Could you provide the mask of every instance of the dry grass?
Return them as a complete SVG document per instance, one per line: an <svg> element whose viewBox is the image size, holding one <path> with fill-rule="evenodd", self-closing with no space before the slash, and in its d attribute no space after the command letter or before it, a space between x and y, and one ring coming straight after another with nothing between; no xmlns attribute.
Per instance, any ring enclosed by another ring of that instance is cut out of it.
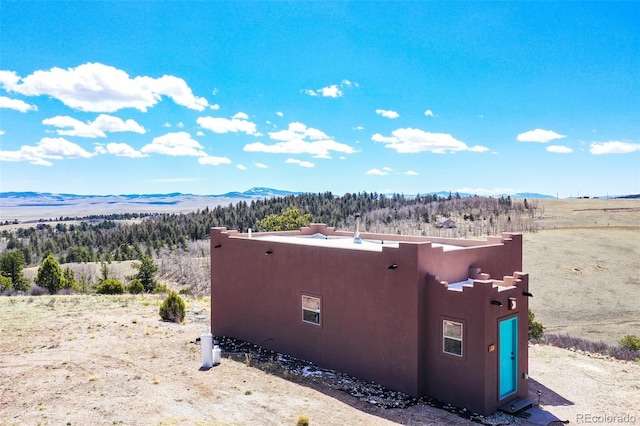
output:
<svg viewBox="0 0 640 426"><path fill-rule="evenodd" d="M15 297L0 297L0 425L47 424L95 424L157 425L161 424L194 425L258 424L263 425L295 424L298 414L304 412L312 424L343 424L346 418L353 425L381 425L403 423L420 424L425 418L435 424L473 424L450 413L427 406L418 406L403 410L384 410L367 404L336 390L318 388L301 380L293 382L244 363L223 358L221 365L201 372L201 349L194 341L208 327L209 299L187 299L188 316L185 325L160 321L157 305L162 297L157 295L95 296L70 295L43 298ZM206 319L197 318L194 312L208 314ZM46 306L50 299L55 299L54 309Z"/></svg>
<svg viewBox="0 0 640 426"><path fill-rule="evenodd" d="M530 274L530 288L534 296L529 302L539 321L545 326L547 331L558 334L569 334L576 337L613 344L626 334L640 334L640 200L620 200L585 199L581 200L540 200L539 232L524 235L524 252L523 269Z"/></svg>

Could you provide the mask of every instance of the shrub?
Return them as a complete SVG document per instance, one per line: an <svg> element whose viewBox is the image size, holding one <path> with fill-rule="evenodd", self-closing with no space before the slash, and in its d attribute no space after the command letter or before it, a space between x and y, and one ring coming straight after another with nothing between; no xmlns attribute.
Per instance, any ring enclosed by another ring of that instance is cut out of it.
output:
<svg viewBox="0 0 640 426"><path fill-rule="evenodd" d="M530 308L528 311L529 335L529 340L535 340L540 339L543 335L543 328L544 328L540 322L535 321L535 316L532 310Z"/></svg>
<svg viewBox="0 0 640 426"><path fill-rule="evenodd" d="M163 320L168 321L179 323L183 322L185 317L185 304L183 300L179 295L172 291L171 290L162 303L159 311L160 315Z"/></svg>
<svg viewBox="0 0 640 426"><path fill-rule="evenodd" d="M47 294L48 294L48 290L44 288L37 285L35 285L30 288L29 293L30 296L41 296Z"/></svg>
<svg viewBox="0 0 640 426"><path fill-rule="evenodd" d="M607 355L617 359L628 361L635 361L640 358L640 350L635 350L623 347L609 345L603 342L594 342L581 338L569 336L568 334L561 335L555 334L545 334L544 338L544 342L550 345L566 349L577 350L585 352Z"/></svg>
<svg viewBox="0 0 640 426"><path fill-rule="evenodd" d="M114 278L108 278L101 282L96 288L96 292L100 294L124 294L124 287L120 281Z"/></svg>
<svg viewBox="0 0 640 426"><path fill-rule="evenodd" d="M307 416L303 415L299 415L296 422L296 426L309 426L309 419Z"/></svg>
<svg viewBox="0 0 640 426"><path fill-rule="evenodd" d="M131 282L128 287L128 292L131 294L139 294L144 292L144 287L141 281L136 279Z"/></svg>
<svg viewBox="0 0 640 426"><path fill-rule="evenodd" d="M164 284L159 284L154 288L153 293L169 293L169 291L168 287Z"/></svg>
<svg viewBox="0 0 640 426"><path fill-rule="evenodd" d="M640 351L640 337L630 334L626 334L619 342L620 344L623 348L634 351Z"/></svg>
<svg viewBox="0 0 640 426"><path fill-rule="evenodd" d="M11 279L11 278L0 275L0 291L11 290L13 290L13 283Z"/></svg>

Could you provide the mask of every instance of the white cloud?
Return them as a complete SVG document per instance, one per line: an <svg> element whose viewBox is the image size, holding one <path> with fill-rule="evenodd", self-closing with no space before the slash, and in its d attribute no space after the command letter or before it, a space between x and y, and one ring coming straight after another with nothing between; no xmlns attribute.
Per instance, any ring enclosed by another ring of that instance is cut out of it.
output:
<svg viewBox="0 0 640 426"><path fill-rule="evenodd" d="M231 132L241 132L250 135L260 136L256 129L256 124L247 120L248 116L244 113L240 112L235 114L232 119L229 119L217 117L199 117L196 121L202 128L207 129L219 134Z"/></svg>
<svg viewBox="0 0 640 426"><path fill-rule="evenodd" d="M57 160L83 158L89 158L97 154L95 153L90 153L80 146L63 138L52 138L44 137L36 146L22 146L18 151L4 151L0 150L0 161L10 161L14 162L25 161L35 165L51 166L53 164L50 160Z"/></svg>
<svg viewBox="0 0 640 426"><path fill-rule="evenodd" d="M357 126L353 129L358 130L364 130L364 127L362 126Z"/></svg>
<svg viewBox="0 0 640 426"><path fill-rule="evenodd" d="M177 132L175 133L170 133L154 138L152 142L141 149L142 153L149 154L153 153L157 154L173 156L190 156L207 157L207 154L203 151L203 147L196 140L192 139L190 134L186 132Z"/></svg>
<svg viewBox="0 0 640 426"><path fill-rule="evenodd" d="M120 118L104 114L100 114L95 121L86 123L69 116L58 116L46 119L42 121L43 124L61 128L72 128L69 130L56 130L57 134L65 136L88 137L93 138L106 136L105 131L110 132L133 132L141 134L147 133L145 129L132 119L124 121Z"/></svg>
<svg viewBox="0 0 640 426"><path fill-rule="evenodd" d="M0 136L5 134L5 131L4 130L0 130Z"/></svg>
<svg viewBox="0 0 640 426"><path fill-rule="evenodd" d="M17 75L6 72L0 76L0 83L5 90L28 96L37 96L46 95L59 100L69 107L77 110L89 112L114 112L124 108L133 108L144 111L158 103L163 96L171 98L176 104L200 111L209 105L205 98L194 96L191 90L183 79L173 76L165 75L159 78L140 76L131 79L125 71L99 63L87 63L74 68L63 69L55 67L48 70L39 70L26 77L16 79Z"/></svg>
<svg viewBox="0 0 640 426"><path fill-rule="evenodd" d="M564 146L557 145L547 146L546 150L553 153L567 154L573 152L573 148L572 150L571 148Z"/></svg>
<svg viewBox="0 0 640 426"><path fill-rule="evenodd" d="M256 168L260 168L264 169L268 168L268 166L262 163L254 163L254 165Z"/></svg>
<svg viewBox="0 0 640 426"><path fill-rule="evenodd" d="M376 114L380 115L387 118L394 119L399 117L399 114L395 111L391 110L377 109L376 112Z"/></svg>
<svg viewBox="0 0 640 426"><path fill-rule="evenodd" d="M474 146L467 149L469 150L469 151L482 153L485 152L489 151L489 148L483 146L477 145Z"/></svg>
<svg viewBox="0 0 640 426"><path fill-rule="evenodd" d="M302 167L311 168L315 167L314 163L309 162L296 159L292 159L290 158L286 160L285 163L290 164L297 164Z"/></svg>
<svg viewBox="0 0 640 426"><path fill-rule="evenodd" d="M412 170L409 170L403 173L406 175L415 176L419 175L418 173Z"/></svg>
<svg viewBox="0 0 640 426"><path fill-rule="evenodd" d="M279 142L272 145L267 145L261 142L247 144L243 149L247 152L259 152L285 154L306 154L313 155L320 158L330 158L330 152L334 151L349 154L354 153L355 149L348 145L337 142L320 130L308 127L300 122L289 123L288 129L269 133L270 138Z"/></svg>
<svg viewBox="0 0 640 426"><path fill-rule="evenodd" d="M590 148L590 153L595 155L610 154L625 154L637 151L640 151L640 143L634 143L618 141L610 141L608 142L599 143L595 142L591 143Z"/></svg>
<svg viewBox="0 0 640 426"><path fill-rule="evenodd" d="M148 156L141 152L136 150L129 145L125 143L109 143L105 145L99 144L96 147L96 152L103 154L110 154L121 157L136 158L142 158Z"/></svg>
<svg viewBox="0 0 640 426"><path fill-rule="evenodd" d="M184 128L184 123L180 121L180 123L179 121L176 125L177 128Z"/></svg>
<svg viewBox="0 0 640 426"><path fill-rule="evenodd" d="M425 116L431 117L435 117L436 115L429 109L427 109L424 113Z"/></svg>
<svg viewBox="0 0 640 426"><path fill-rule="evenodd" d="M276 111L276 115L280 116L278 117L282 117L284 116L283 112L278 111L277 113Z"/></svg>
<svg viewBox="0 0 640 426"><path fill-rule="evenodd" d="M337 85L330 85L332 86L325 87L321 89L322 96L324 97L328 97L335 98L343 96L343 93Z"/></svg>
<svg viewBox="0 0 640 426"><path fill-rule="evenodd" d="M204 132L200 131L197 131L196 134L196 136L204 136Z"/></svg>
<svg viewBox="0 0 640 426"><path fill-rule="evenodd" d="M3 88L11 87L19 83L20 79L16 72L3 70L0 70L0 86L5 87Z"/></svg>
<svg viewBox="0 0 640 426"><path fill-rule="evenodd" d="M456 139L452 136L448 134L426 132L420 129L408 128L401 128L392 132L392 136L384 136L380 134L373 134L372 141L386 144L388 148L394 149L399 153L414 153L425 152L442 153L462 151L484 152L488 151L488 148L480 146L469 147L463 142Z"/></svg>
<svg viewBox="0 0 640 426"><path fill-rule="evenodd" d="M166 122L161 126L168 128L172 127L171 123L167 122Z"/></svg>
<svg viewBox="0 0 640 426"><path fill-rule="evenodd" d="M388 175L389 173L385 171L377 169L374 168L366 172L367 175L377 175L381 176Z"/></svg>
<svg viewBox="0 0 640 426"><path fill-rule="evenodd" d="M0 108L9 109L15 110L24 113L30 111L37 111L37 106L29 104L21 100L16 99L12 99L4 96L0 96Z"/></svg>
<svg viewBox="0 0 640 426"><path fill-rule="evenodd" d="M553 140L564 138L566 137L566 135L562 135L550 130L535 129L517 135L517 140L521 142L533 142L546 143Z"/></svg>
<svg viewBox="0 0 640 426"><path fill-rule="evenodd" d="M329 139L329 136L317 129L311 128L307 128L307 126L302 123L294 122L289 124L288 129L269 133L270 138L274 140L286 141L298 138L304 139L307 138L313 140Z"/></svg>
<svg viewBox="0 0 640 426"><path fill-rule="evenodd" d="M92 138L107 136L104 132L99 129L93 127L89 124L84 123L70 116L58 116L42 120L42 124L49 125L60 128L71 128L71 130L58 130L56 131L59 135L68 136L87 137Z"/></svg>
<svg viewBox="0 0 640 426"><path fill-rule="evenodd" d="M383 170L387 172L391 172L393 169L389 167L383 167Z"/></svg>
<svg viewBox="0 0 640 426"><path fill-rule="evenodd" d="M128 119L124 121L120 118L104 114L100 114L91 125L101 130L109 132L132 132L140 134L146 133L146 129L132 119Z"/></svg>
<svg viewBox="0 0 640 426"><path fill-rule="evenodd" d="M241 164L239 164L235 166L237 167L237 168L241 170L247 170L247 167Z"/></svg>
<svg viewBox="0 0 640 426"><path fill-rule="evenodd" d="M311 89L305 89L301 92L314 97L318 96L334 98L342 97L344 94L343 89L353 87L359 87L359 84L352 82L348 80L343 79L340 84L335 84L320 88L315 90Z"/></svg>
<svg viewBox="0 0 640 426"><path fill-rule="evenodd" d="M220 105L218 104L214 104L209 106L209 109L214 110L218 110L220 109Z"/></svg>
<svg viewBox="0 0 640 426"><path fill-rule="evenodd" d="M222 164L230 164L231 162L230 158L224 157L209 156L206 156L198 158L198 162L203 165L211 165L216 166Z"/></svg>

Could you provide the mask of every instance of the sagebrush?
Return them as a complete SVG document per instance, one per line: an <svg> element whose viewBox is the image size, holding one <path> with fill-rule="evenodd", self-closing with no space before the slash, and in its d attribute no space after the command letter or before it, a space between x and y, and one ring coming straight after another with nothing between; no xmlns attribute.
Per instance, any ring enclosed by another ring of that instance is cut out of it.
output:
<svg viewBox="0 0 640 426"><path fill-rule="evenodd" d="M183 323L185 316L185 303L183 299L174 291L170 291L169 293L162 303L159 311L160 315L163 320L168 321L179 323Z"/></svg>

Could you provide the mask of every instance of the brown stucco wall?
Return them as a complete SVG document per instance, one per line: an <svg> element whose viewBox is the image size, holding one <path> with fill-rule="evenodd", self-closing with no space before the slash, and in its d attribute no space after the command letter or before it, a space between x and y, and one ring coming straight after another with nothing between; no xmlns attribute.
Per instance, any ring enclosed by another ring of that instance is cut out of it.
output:
<svg viewBox="0 0 640 426"><path fill-rule="evenodd" d="M499 291L494 280L476 280L472 286L461 291L449 290L434 277L429 276L427 281L425 335L430 336L425 343L423 380L421 392L457 406L462 406L481 414L490 414L496 411L499 406L518 397L526 398L528 394L528 382L524 374L528 374L528 297L522 294L528 291L528 276L524 274L515 274L515 287L507 290ZM498 393L499 373L499 340L498 333L499 321L518 315L518 391L500 401ZM442 353L442 319L452 320L463 323L464 332L463 337L464 346L462 358ZM508 310L508 298L516 298L516 309ZM491 300L501 301L503 306L491 305Z"/></svg>
<svg viewBox="0 0 640 426"><path fill-rule="evenodd" d="M322 247L265 241L222 228L211 230L212 306L212 334L232 336L362 378L414 396L427 395L487 415L514 396L498 401L498 319L510 315L519 315L519 383L517 395L526 397L526 382L521 374L528 373L527 336L527 298L521 294L528 289L528 275L519 276L516 289L498 292L494 281L476 281L472 287L460 292L448 290L442 281L457 282L470 277L470 267L479 268L493 279L500 280L522 269L522 235L508 234L486 241L437 239L361 233L362 238L399 241L398 248L385 247L379 252ZM464 357L460 359L442 353L442 322L444 318L464 322ZM302 322L301 298L303 294L321 298L321 322L320 326ZM321 224L314 224L298 232L277 233L277 235L310 235L318 232L326 235L353 236L353 233L338 232ZM433 246L430 241L464 247L449 251ZM516 297L518 310L507 311L508 297ZM502 301L502 308L490 304L491 298ZM487 352L490 344L495 344L495 351ZM397 269L387 269L392 264L397 264Z"/></svg>
<svg viewBox="0 0 640 426"><path fill-rule="evenodd" d="M212 248L212 328L213 335L229 335L332 368L375 381L413 395L418 393L416 381L418 362L417 334L419 301L416 284L417 248L411 245L375 252L314 247L230 237L219 230L213 230L212 235ZM319 326L302 322L301 300L302 294L321 297L321 322ZM391 271L387 267L395 262L403 266ZM265 255L266 250L273 250L273 255Z"/></svg>

